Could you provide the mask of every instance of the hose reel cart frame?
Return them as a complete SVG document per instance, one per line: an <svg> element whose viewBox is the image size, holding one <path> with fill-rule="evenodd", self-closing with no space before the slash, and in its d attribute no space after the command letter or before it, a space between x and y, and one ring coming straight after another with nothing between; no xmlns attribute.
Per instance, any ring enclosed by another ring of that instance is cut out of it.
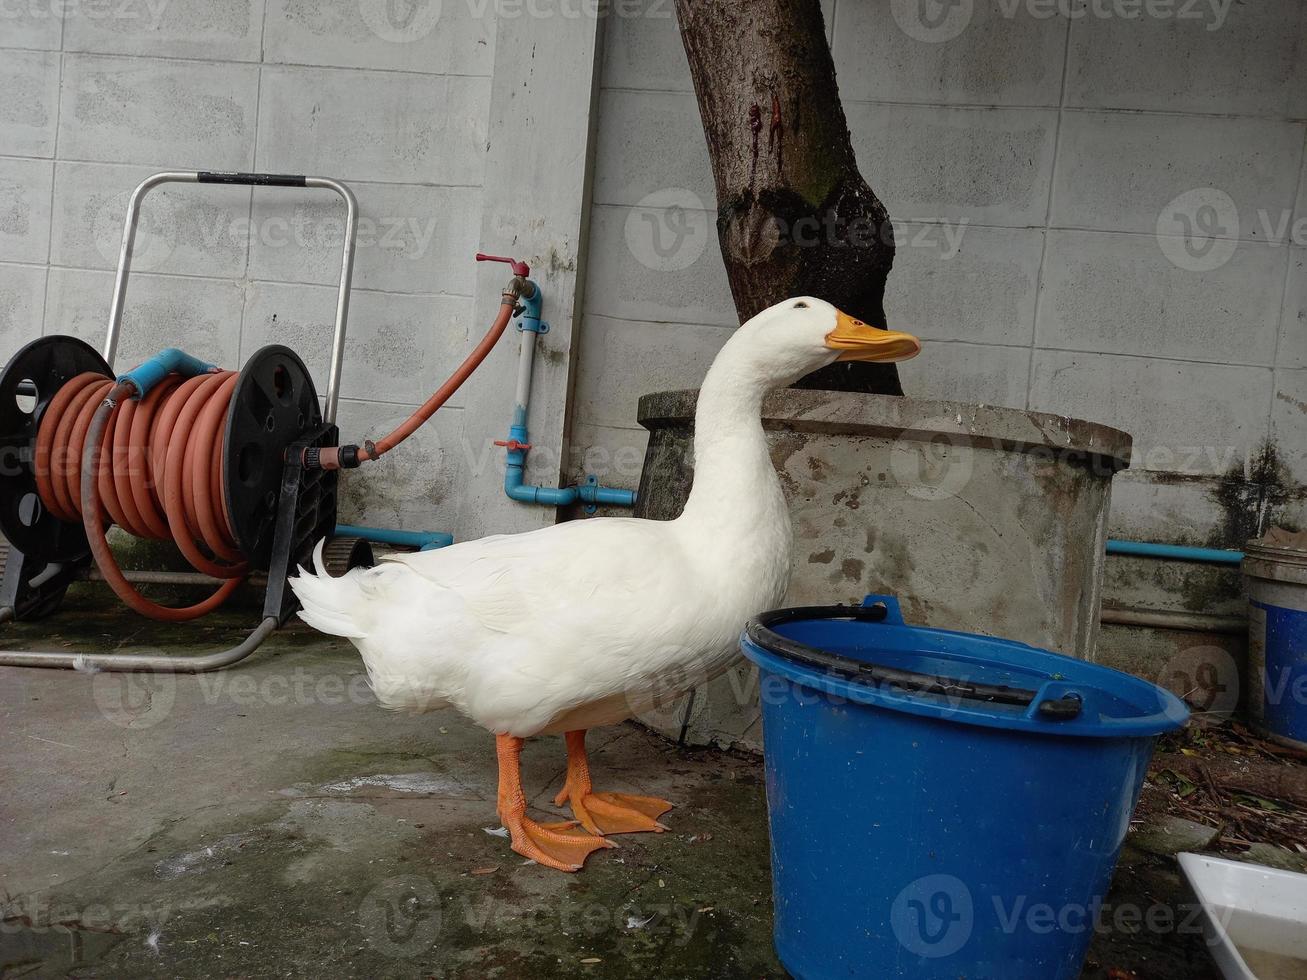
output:
<svg viewBox="0 0 1307 980"><path fill-rule="evenodd" d="M232 532L251 567L268 572L263 617L254 630L236 647L195 656L130 653L86 654L0 650L0 665L131 671L201 672L229 666L251 654L297 607L286 580L297 565L307 562L314 544L335 530L338 471L304 467L305 449L338 445L336 419L355 254L359 211L356 197L347 185L329 178L268 174L169 171L148 177L135 189L128 204L103 356L77 337L47 336L32 342L16 353L0 376L0 456L8 464L0 469L0 525L9 541L0 588L0 621L38 619L54 613L71 581L94 577L89 544L83 529L46 512L36 491L36 435L43 413L59 388L79 373L90 372L113 378L141 204L151 190L170 183L330 189L344 201L347 212L327 389L321 412L311 376L296 353L278 344L261 348L243 367L231 396L222 448L223 503ZM196 573L126 572L128 581L189 583L221 581ZM365 541L340 540L346 565L371 563L371 552ZM131 374L153 367L160 378L169 360L199 364L179 351L166 351Z"/></svg>

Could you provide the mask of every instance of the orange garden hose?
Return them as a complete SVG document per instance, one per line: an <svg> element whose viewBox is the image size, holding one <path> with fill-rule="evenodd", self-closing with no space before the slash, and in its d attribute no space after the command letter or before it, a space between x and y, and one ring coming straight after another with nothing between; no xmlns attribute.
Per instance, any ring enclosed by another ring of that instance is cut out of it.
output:
<svg viewBox="0 0 1307 980"><path fill-rule="evenodd" d="M327 469L352 468L363 462L376 459L396 446L424 424L455 393L486 357L502 335L514 313L519 291L532 284L515 280L510 289L503 293L499 310L489 329L478 344L446 381L407 419L393 431L375 442L369 441L362 446L325 447L306 451L305 465Z"/></svg>
<svg viewBox="0 0 1307 980"><path fill-rule="evenodd" d="M467 379L486 357L504 331L514 312L516 295L505 294L496 317L487 333L477 346L431 397L400 426L377 442L363 450L359 459L367 460L374 459L393 448L424 424Z"/></svg>
<svg viewBox="0 0 1307 980"><path fill-rule="evenodd" d="M139 400L129 398L136 389L91 372L75 376L56 393L41 419L36 442L37 493L43 505L63 522L83 522L92 553L105 579L129 607L148 617L173 623L193 619L215 609L236 590L248 569L236 545L223 497L223 439L228 408L237 377L234 371L221 371L185 379L171 374ZM105 539L105 518L134 535L159 540L173 540L196 571L226 580L206 599L188 607L166 607L144 597L124 576Z"/></svg>

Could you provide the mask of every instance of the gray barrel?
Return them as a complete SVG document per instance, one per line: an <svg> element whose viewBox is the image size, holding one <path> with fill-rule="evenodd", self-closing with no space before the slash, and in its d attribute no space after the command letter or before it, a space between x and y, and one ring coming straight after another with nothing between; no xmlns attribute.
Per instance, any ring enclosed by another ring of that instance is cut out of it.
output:
<svg viewBox="0 0 1307 980"><path fill-rule="evenodd" d="M1067 417L995 407L874 395L787 389L768 396L762 409L771 451L789 502L795 537L793 575L786 606L857 602L868 593L897 593L912 624L999 636L1091 660L1097 634L1111 479L1129 461L1131 436L1116 429ZM693 419L697 390L651 393L639 401L639 420L650 432L636 515L668 520L681 513L692 479ZM738 674L707 683L688 716L681 703L643 721L676 735L686 719L688 740L758 745L757 710L748 676Z"/></svg>

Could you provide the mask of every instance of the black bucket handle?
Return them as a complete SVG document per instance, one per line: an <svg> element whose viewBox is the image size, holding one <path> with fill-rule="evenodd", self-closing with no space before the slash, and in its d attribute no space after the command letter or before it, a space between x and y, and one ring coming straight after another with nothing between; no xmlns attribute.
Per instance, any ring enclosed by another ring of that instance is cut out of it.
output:
<svg viewBox="0 0 1307 980"><path fill-rule="evenodd" d="M1040 692L1006 685L992 685L872 664L794 641L776 632L774 628L791 622L823 619L875 623L903 624L896 598L882 596L869 596L862 606L841 605L794 607L766 612L749 621L745 631L748 639L763 649L807 666L836 674L849 681L874 687L891 687L911 692L1025 708L1029 710ZM1034 711L1035 716L1052 721L1073 720L1081 715L1083 700L1080 695L1068 692L1057 698L1047 698L1039 702Z"/></svg>

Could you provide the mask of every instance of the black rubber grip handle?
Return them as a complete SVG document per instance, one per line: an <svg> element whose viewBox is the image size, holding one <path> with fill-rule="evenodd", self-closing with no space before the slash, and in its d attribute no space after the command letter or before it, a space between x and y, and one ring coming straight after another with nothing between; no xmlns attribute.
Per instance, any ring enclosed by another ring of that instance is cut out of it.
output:
<svg viewBox="0 0 1307 980"><path fill-rule="evenodd" d="M292 175L222 172L200 172L198 176L198 183L258 186L305 187L307 179L304 175Z"/></svg>
<svg viewBox="0 0 1307 980"><path fill-rule="evenodd" d="M993 685L893 668L861 661L794 641L774 631L771 627L795 621L815 619L840 619L867 622L883 622L888 612L882 603L869 606L796 607L763 613L747 623L746 632L750 640L764 649L810 667L838 674L848 681L880 686L886 685L915 692L1029 708L1039 692L1005 685ZM1067 695L1060 699L1040 701L1037 710L1042 717L1052 720L1074 719L1080 715L1082 706L1079 696Z"/></svg>

